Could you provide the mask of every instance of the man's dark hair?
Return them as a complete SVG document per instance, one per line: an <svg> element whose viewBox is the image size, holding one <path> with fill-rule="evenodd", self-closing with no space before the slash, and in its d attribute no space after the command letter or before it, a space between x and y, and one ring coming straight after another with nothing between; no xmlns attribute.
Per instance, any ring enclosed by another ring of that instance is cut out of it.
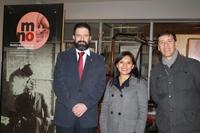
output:
<svg viewBox="0 0 200 133"><path fill-rule="evenodd" d="M75 36L76 29L79 28L84 28L88 29L89 33L90 36L91 34L91 28L89 24L85 23L77 23L74 27L73 31Z"/></svg>
<svg viewBox="0 0 200 133"><path fill-rule="evenodd" d="M164 35L172 35L175 42L177 39L175 33L169 31L165 31L160 33L157 35L157 41L158 39L158 38Z"/></svg>

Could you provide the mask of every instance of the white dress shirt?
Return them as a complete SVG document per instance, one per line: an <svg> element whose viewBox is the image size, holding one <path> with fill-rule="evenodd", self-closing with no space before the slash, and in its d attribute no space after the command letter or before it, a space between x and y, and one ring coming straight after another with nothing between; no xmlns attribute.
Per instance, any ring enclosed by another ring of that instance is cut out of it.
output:
<svg viewBox="0 0 200 133"><path fill-rule="evenodd" d="M85 63L87 55L90 56L90 52L89 48L84 51L81 51L77 49L76 50L77 62L79 59L79 54L77 53L81 52L84 52L83 59L83 68L85 65Z"/></svg>

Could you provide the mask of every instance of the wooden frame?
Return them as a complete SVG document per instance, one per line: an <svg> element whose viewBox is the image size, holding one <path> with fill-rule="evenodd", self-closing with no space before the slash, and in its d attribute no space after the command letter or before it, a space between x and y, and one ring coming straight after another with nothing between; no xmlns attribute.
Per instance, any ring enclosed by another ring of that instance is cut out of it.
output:
<svg viewBox="0 0 200 133"><path fill-rule="evenodd" d="M186 52L186 56L192 58L196 59L196 60L200 61L200 38L189 38L187 43Z"/></svg>

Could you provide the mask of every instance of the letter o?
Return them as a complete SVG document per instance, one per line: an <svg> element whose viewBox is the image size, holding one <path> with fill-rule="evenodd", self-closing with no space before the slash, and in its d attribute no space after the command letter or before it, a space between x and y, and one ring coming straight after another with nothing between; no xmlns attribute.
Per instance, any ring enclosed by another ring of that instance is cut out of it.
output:
<svg viewBox="0 0 200 133"><path fill-rule="evenodd" d="M32 32L28 32L27 34L26 32L26 40L28 41L32 41L34 38L34 34Z"/></svg>

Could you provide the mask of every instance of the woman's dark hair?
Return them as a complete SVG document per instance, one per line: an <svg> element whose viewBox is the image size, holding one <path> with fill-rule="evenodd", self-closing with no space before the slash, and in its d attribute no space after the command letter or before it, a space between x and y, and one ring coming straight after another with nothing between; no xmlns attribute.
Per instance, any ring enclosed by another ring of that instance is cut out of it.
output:
<svg viewBox="0 0 200 133"><path fill-rule="evenodd" d="M131 59L134 66L134 67L130 73L130 75L134 75L136 78L140 78L138 69L136 63L136 61L132 53L128 51L124 51L120 53L116 56L114 64L114 70L113 75L110 80L109 82L109 86L110 85L112 86L114 82L115 79L119 77L120 73L117 67L116 68L117 64L121 61L119 60L123 60L121 59L125 57L125 56L129 56Z"/></svg>
<svg viewBox="0 0 200 133"><path fill-rule="evenodd" d="M77 23L74 27L73 31L75 36L76 29L80 28L84 28L88 29L89 33L90 36L91 34L91 28L89 24L85 23Z"/></svg>
<svg viewBox="0 0 200 133"><path fill-rule="evenodd" d="M114 64L115 66L115 70L114 77L119 77L120 73L118 69L116 67L120 60L122 60L122 58L126 57L124 56L129 56L131 59L134 66L134 67L130 73L130 74L135 76L135 77L139 78L139 73L137 68L136 61L132 53L128 51L124 51L120 53L116 56Z"/></svg>

